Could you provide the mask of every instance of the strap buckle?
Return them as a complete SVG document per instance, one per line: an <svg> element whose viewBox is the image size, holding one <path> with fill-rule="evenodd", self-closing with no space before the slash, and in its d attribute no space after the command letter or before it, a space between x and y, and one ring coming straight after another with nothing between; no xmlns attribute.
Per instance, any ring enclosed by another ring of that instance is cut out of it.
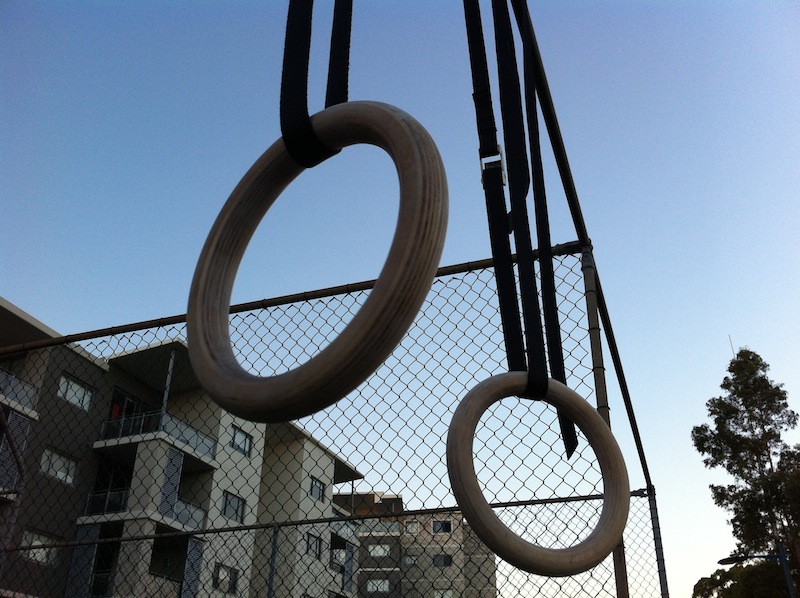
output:
<svg viewBox="0 0 800 598"><path fill-rule="evenodd" d="M497 144L495 153L480 156L481 174L483 174L487 169L500 168L502 173L502 180L504 187L507 184L505 162L501 146Z"/></svg>

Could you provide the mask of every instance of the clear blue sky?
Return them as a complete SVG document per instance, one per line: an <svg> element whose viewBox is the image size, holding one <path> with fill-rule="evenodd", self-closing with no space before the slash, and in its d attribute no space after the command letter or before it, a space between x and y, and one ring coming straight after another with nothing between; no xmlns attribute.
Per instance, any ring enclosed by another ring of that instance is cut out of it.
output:
<svg viewBox="0 0 800 598"><path fill-rule="evenodd" d="M734 547L723 513L713 505L707 485L722 478L705 470L689 439L690 427L705 421L705 400L716 395L733 347L750 346L772 365L771 377L786 384L792 406L800 411L798 354L800 277L800 6L795 2L621 2L600 4L568 1L532 3L534 22L571 164L620 345L658 495L672 596L682 597ZM91 1L78 2L5 0L0 5L0 193L3 208L0 294L64 334L184 312L192 273L205 236L228 194L259 154L278 137L278 99L285 2ZM442 151L451 190L451 218L443 265L489 257L461 2L356 2L352 53L351 98L387 101L411 113L429 129ZM270 213L248 251L235 288L234 301L245 301L376 277L394 228L396 184L389 161L377 150L357 148L302 176ZM311 77L311 110L322 108L329 2L318 2ZM574 240L552 170L549 175L554 242ZM619 422L624 413L618 402L612 416Z"/></svg>

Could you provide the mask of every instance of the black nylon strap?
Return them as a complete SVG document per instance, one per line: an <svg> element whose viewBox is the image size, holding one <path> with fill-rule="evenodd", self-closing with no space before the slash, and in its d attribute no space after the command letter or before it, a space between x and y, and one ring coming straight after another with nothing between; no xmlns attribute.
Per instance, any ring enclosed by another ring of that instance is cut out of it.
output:
<svg viewBox="0 0 800 598"><path fill-rule="evenodd" d="M541 399L547 392L548 380L547 363L545 355L544 332L542 328L526 199L530 183L530 174L525 143L525 131L517 62L511 23L506 0L492 0L496 44L501 109L510 191L511 216L518 261L519 282L525 333L528 381L525 395Z"/></svg>
<svg viewBox="0 0 800 598"><path fill-rule="evenodd" d="M479 154L482 159L499 155L495 121L492 106L491 93L483 30L478 0L463 0L464 7L471 72L473 87L473 97L476 113L477 128L479 140Z"/></svg>
<svg viewBox="0 0 800 598"><path fill-rule="evenodd" d="M525 371L527 366L514 271L503 182L503 176L497 140L496 127L492 105L483 31L478 0L463 0L474 93L473 98L475 107L481 159L496 158L483 165L482 180L485 195L490 241L494 262L499 308L509 371Z"/></svg>
<svg viewBox="0 0 800 598"><path fill-rule="evenodd" d="M483 179L501 318L510 371L524 369L527 361L529 375L528 396L542 397L547 389L547 364L534 267L534 259L525 199L530 181L530 174L525 145L525 132L518 73L508 7L504 0L494 0L492 5L497 43L498 66L504 134L509 166L511 221L516 244L526 338L523 342L509 237L510 231L507 216L495 122L493 112L480 10L477 0L464 0L464 5L481 159L497 156L497 161L484 164ZM548 340L547 355L555 355L556 369L565 379L552 261L552 251L545 202L537 119L532 121L536 136L530 138L531 158L534 171L535 194L543 199L535 206L537 210L537 237L548 262L541 274L552 283L543 293L549 295L547 312L555 317L555 324L547 323ZM578 444L574 425L559 412L559 419L567 457L571 456ZM536 88L532 85L530 94L527 72L529 60L525 54L526 88L526 115L536 115ZM543 207L543 221L539 221L539 211ZM549 340L554 334L557 345ZM538 234L540 227L544 232L543 236Z"/></svg>
<svg viewBox="0 0 800 598"><path fill-rule="evenodd" d="M542 294L542 306L546 329L547 351L552 378L566 384L566 376L559 318L549 221L544 180L538 118L535 61L535 39L532 34L533 28L527 4L522 0L511 0L518 28L522 37L525 98L533 179L533 192ZM577 449L577 436L574 424L560 413L559 415L560 426L568 457Z"/></svg>
<svg viewBox="0 0 800 598"><path fill-rule="evenodd" d="M288 153L299 164L307 168L312 167L338 153L325 146L316 135L311 124L308 109L308 78L313 8L313 0L290 0L287 21L280 99L280 119L281 131ZM331 65L329 69L329 95L336 99L335 104L346 99L348 58L344 59L344 71L341 67L341 52L337 45L336 51L331 51ZM332 34L332 47L346 39L347 45L346 50L349 56L349 23L346 23L346 37L341 33ZM334 79L339 79L331 89L331 72ZM342 30L341 17L338 28ZM344 72L344 84L340 81ZM336 21L333 28L337 29Z"/></svg>
<svg viewBox="0 0 800 598"><path fill-rule="evenodd" d="M333 105L346 102L348 98L348 80L353 0L335 0L331 37L329 65L325 106L329 107Z"/></svg>
<svg viewBox="0 0 800 598"><path fill-rule="evenodd" d="M494 259L494 265L502 327L509 371L526 371L527 367L522 325L521 324L513 262L503 188L503 172L499 161L484 168L482 175L486 201L491 246Z"/></svg>

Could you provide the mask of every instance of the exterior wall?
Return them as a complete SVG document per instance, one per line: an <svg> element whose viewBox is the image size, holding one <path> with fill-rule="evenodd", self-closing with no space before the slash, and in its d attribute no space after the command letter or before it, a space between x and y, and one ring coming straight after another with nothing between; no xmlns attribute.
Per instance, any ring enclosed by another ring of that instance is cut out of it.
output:
<svg viewBox="0 0 800 598"><path fill-rule="evenodd" d="M235 525L253 525L258 521L259 489L258 481L261 475L264 450L263 425L243 420L223 411L212 403L204 408L210 409L212 404L219 412L218 425L214 431L218 441L216 455L218 466L213 473L211 483L204 487L209 491L205 506L208 512L207 527L221 527ZM250 581L253 574L253 556L255 548L256 530L248 530L232 533L227 532L207 535L200 581L201 590L212 596L214 575L218 564L234 569L237 573L236 595L245 596L250 592ZM245 500L244 522L240 523L228 520L222 514L224 490ZM250 436L253 441L248 456L232 446L232 435L233 425Z"/></svg>
<svg viewBox="0 0 800 598"><path fill-rule="evenodd" d="M303 507L308 508L305 493L309 490L303 486L310 482L304 470L304 443L287 426L269 426L266 430L258 518L259 523L266 524L305 519ZM304 550L301 546L303 533L296 526L286 526L275 530L267 528L258 531L251 596L264 596L280 598L294 598L301 584L298 578L298 563Z"/></svg>
<svg viewBox="0 0 800 598"><path fill-rule="evenodd" d="M404 554L413 558L415 563L403 562L403 594L410 596L417 595L426 596L433 595L436 590L451 590L454 597L492 598L497 595L495 556L477 538L458 512L450 512L441 514L417 515L403 519L403 532L401 538ZM450 526L450 533L434 533L434 522L447 522ZM442 566L442 560L436 560L450 558L450 565Z"/></svg>
<svg viewBox="0 0 800 598"><path fill-rule="evenodd" d="M465 557L463 568L463 573L467 583L463 594L464 598L495 598L497 594L497 563L495 555L477 537L472 529L465 524L462 531L464 538L463 546Z"/></svg>
<svg viewBox="0 0 800 598"><path fill-rule="evenodd" d="M435 590L452 590L454 596L463 596L468 581L463 574L464 558L463 543L464 545L463 528L460 517L452 513L437 515L428 515L416 517L418 532L409 534L410 526L404 525L403 541L405 553L416 558L416 565L405 567L406 575L404 585L425 595L432 595ZM450 532L442 533L433 533L433 522L444 522L450 525ZM453 561L447 567L437 566L437 557L449 557ZM410 523L404 520L404 524Z"/></svg>
<svg viewBox="0 0 800 598"><path fill-rule="evenodd" d="M362 522L358 530L361 542L358 573L358 595L365 598L429 598L437 595L437 591L444 591L456 598L493 598L497 596L495 555L480 542L458 512L453 511L431 514L403 514L402 497L377 493L335 496L336 504L351 505L357 515L374 517ZM370 547L385 545L390 548L385 556L370 555ZM441 523L434 532L434 522Z"/></svg>
<svg viewBox="0 0 800 598"><path fill-rule="evenodd" d="M3 548L20 546L26 529L59 541L72 540L77 532L76 518L82 513L96 473L97 462L91 450L91 443L101 426L103 417L100 413L107 405L108 388L104 368L80 352L62 346L27 353L11 362L0 364L22 380L38 388L35 409L37 418L32 419L23 452L24 473L21 482L21 492L11 501L0 502L0 528ZM43 564L27 558L25 552L7 553L0 563L0 587L22 591L26 588L15 588L23 578L35 579L41 596L61 596L67 578L72 550L57 548L54 563ZM63 372L94 389L91 408L87 411L59 396L59 381ZM45 449L53 450L73 460L76 464L73 480L68 484L41 471L42 456Z"/></svg>
<svg viewBox="0 0 800 598"><path fill-rule="evenodd" d="M346 596L355 594L355 585L345 581L346 575L332 563L333 550L339 544L354 543L355 537L352 530L326 522L316 524L280 526L276 528L261 528L256 535L250 597L285 598L327 598L331 594ZM340 511L333 504L335 456L290 425L267 426L262 470L258 522L264 524L331 518ZM311 495L312 478L324 484L324 492L321 500ZM309 550L309 534L320 540L319 554Z"/></svg>
<svg viewBox="0 0 800 598"><path fill-rule="evenodd" d="M0 549L19 547L25 530L31 529L57 542L77 539L89 543L73 548L56 548L52 563L39 563L16 552L0 551L0 596L9 592L46 598L89 596L93 591L117 597L159 596L189 598L224 594L214 587L218 565L237 570L236 595L297 598L357 595L353 578L358 540L352 524L326 521L304 525L303 520L328 519L344 513L332 503L334 482L361 475L293 424L264 425L241 420L222 410L190 380L173 380L164 406L168 356L185 360L175 371L189 372L184 348L162 344L100 362L77 346L58 346L4 359L0 366L38 391L23 407L0 396L0 407L23 414L32 421L22 449L24 472L19 494L0 497ZM70 484L43 473L39 467L46 447L67 457L77 464ZM92 402L86 410L59 397L59 380L64 373L93 390ZM170 536L170 532L190 532L198 527L212 528L245 526L287 522L286 526L199 535ZM244 500L242 521L223 515L225 491ZM251 437L252 445L246 455L232 443L233 425ZM206 436L190 447L179 435L186 430L188 425ZM176 432L158 425L161 408L180 425ZM203 522L181 523L178 509L193 516L203 513ZM324 485L322 495L311 496L312 479ZM309 549L309 535L320 538L319 551ZM129 397L119 409L120 392Z"/></svg>
<svg viewBox="0 0 800 598"><path fill-rule="evenodd" d="M154 541L152 538L147 540L125 541L121 542L118 562L118 566L114 576L113 595L121 597L153 595L146 593L146 588L151 588L156 584L149 572L149 568ZM134 537L149 533L154 534L156 530L155 523L146 519L126 521L124 527L123 538Z"/></svg>
<svg viewBox="0 0 800 598"><path fill-rule="evenodd" d="M403 595L401 564L403 560L404 553L400 533L400 527L398 521L388 521L368 520L362 525L359 564L358 589L359 596L366 596L374 598L395 598ZM373 556L369 553L378 546L388 546L389 553L384 556ZM388 592L378 592L371 590L370 583L387 583Z"/></svg>
<svg viewBox="0 0 800 598"><path fill-rule="evenodd" d="M194 428L201 432L219 440L218 448L226 443L223 436L227 429L224 423L233 418L224 412L208 395L198 390L171 395L168 401L167 408L168 413L188 423Z"/></svg>
<svg viewBox="0 0 800 598"><path fill-rule="evenodd" d="M76 347L58 346L32 352L3 361L0 365L20 380L38 389L33 408L21 409L32 421L23 449L24 474L18 495L0 501L0 542L3 548L20 546L25 530L31 530L56 542L74 540L81 530L124 521L124 533L128 536L156 533L158 522L170 525L173 531L186 529L174 519L175 511L163 507L165 476L170 453L182 444L162 432L102 441L104 424L109 416L114 389L119 388L150 409L159 410L164 393L147 386L114 364L107 366ZM68 579L87 595L86 578L91 578L91 572L76 577L72 572L73 554L83 567L94 567L95 555L86 549L56 548L53 562L45 564L25 557L26 551L0 553L0 589L41 596L63 596ZM180 582L150 575L153 540L143 540L119 544L118 569L113 576L119 585L120 595L162 595L165 590L154 587L180 587ZM94 492L99 462L103 458L116 461L128 459L131 454L131 475L126 512L85 515L88 497ZM177 498L187 498L198 507L197 500L210 503L211 465L196 458L189 449L178 467L189 461L201 470L175 479ZM46 448L74 460L76 465L72 482L68 483L41 471L42 455ZM63 373L93 390L91 405L86 410L59 396L59 383ZM99 451L94 447L99 440L103 448ZM136 571L124 571L124 567L134 567ZM180 414L181 405L177 404L175 411Z"/></svg>

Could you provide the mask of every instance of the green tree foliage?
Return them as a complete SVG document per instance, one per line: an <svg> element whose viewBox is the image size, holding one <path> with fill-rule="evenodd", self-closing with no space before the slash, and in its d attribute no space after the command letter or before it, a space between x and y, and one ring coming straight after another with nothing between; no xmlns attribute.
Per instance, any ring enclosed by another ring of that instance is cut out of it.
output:
<svg viewBox="0 0 800 598"><path fill-rule="evenodd" d="M788 598L789 595L784 575L779 564L775 562L765 561L753 565L743 566L735 566L730 569L719 569L712 576L700 579L694 586L692 598Z"/></svg>
<svg viewBox="0 0 800 598"><path fill-rule="evenodd" d="M710 468L723 468L732 478L732 484L710 486L715 503L731 513L732 532L738 541L737 554L756 554L775 551L781 541L789 551L792 564L797 568L800 551L800 445L790 446L783 441L781 434L798 426L798 415L788 407L787 391L767 377L768 365L757 353L742 348L729 364L728 373L721 385L726 395L710 399L706 404L711 423L694 427L691 435L695 447L704 457L704 464ZM710 578L705 578L698 583L700 592L704 591L702 581L717 589L738 587L742 583L727 576L735 573L718 571ZM695 593L699 597L734 597L738 593ZM755 566L734 568L738 577Z"/></svg>

